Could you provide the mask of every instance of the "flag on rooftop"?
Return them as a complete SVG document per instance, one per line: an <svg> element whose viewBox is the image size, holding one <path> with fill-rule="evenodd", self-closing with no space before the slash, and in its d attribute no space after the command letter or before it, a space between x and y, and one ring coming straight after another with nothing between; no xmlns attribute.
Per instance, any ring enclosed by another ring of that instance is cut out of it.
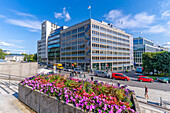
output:
<svg viewBox="0 0 170 113"><path fill-rule="evenodd" d="M91 6L89 6L88 9L91 9Z"/></svg>

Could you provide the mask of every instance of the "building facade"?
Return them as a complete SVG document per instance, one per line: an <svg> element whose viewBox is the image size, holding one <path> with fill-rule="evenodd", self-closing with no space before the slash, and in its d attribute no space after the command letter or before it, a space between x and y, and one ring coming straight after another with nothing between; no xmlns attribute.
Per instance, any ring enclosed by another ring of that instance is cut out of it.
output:
<svg viewBox="0 0 170 113"><path fill-rule="evenodd" d="M48 37L48 64L51 64L60 62L60 31L67 28L67 26L63 26L51 32L49 36Z"/></svg>
<svg viewBox="0 0 170 113"><path fill-rule="evenodd" d="M11 53L10 50L3 50L4 53L9 54Z"/></svg>
<svg viewBox="0 0 170 113"><path fill-rule="evenodd" d="M12 61L19 62L24 61L24 55L17 54L14 54L10 55L6 55L5 57L5 61L9 62Z"/></svg>
<svg viewBox="0 0 170 113"><path fill-rule="evenodd" d="M41 25L41 41L40 39L37 43L37 55L38 61L45 62L47 63L48 61L48 38L51 32L56 29L60 27L48 21L44 21Z"/></svg>
<svg viewBox="0 0 170 113"><path fill-rule="evenodd" d="M129 70L133 68L133 36L127 33L126 32L116 28L111 24L109 24L105 22L101 22L91 19L85 21L70 27L61 31L61 44L60 51L61 49L60 56L60 62L64 64L66 66L71 67L76 62L77 66L82 68L85 70L89 69L100 70L106 70L106 68L110 70L122 71L123 69L127 69Z"/></svg>
<svg viewBox="0 0 170 113"><path fill-rule="evenodd" d="M142 66L142 54L146 52L155 52L164 51L168 51L168 48L166 48L159 46L154 45L154 42L146 39L147 38L138 37L140 38L134 38L133 41L133 47L134 53L133 51L134 57L134 65L135 67L139 67Z"/></svg>

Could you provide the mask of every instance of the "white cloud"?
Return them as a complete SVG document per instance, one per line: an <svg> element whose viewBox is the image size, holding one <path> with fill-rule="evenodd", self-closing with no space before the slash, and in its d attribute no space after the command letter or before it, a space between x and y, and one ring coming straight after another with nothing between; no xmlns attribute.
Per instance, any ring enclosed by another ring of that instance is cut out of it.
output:
<svg viewBox="0 0 170 113"><path fill-rule="evenodd" d="M115 21L115 19L121 16L122 16L122 12L119 10L111 10L109 13L104 15L105 18L106 16L106 20L110 20Z"/></svg>
<svg viewBox="0 0 170 113"><path fill-rule="evenodd" d="M70 13L69 15L68 10L67 12L65 7L64 6L63 11L62 13L58 13L54 12L54 14L55 18L60 19L64 18L65 21L70 21L71 20Z"/></svg>
<svg viewBox="0 0 170 113"><path fill-rule="evenodd" d="M148 31L148 32L153 33L162 33L168 31L163 27L165 26L158 25L154 25L156 26L152 26Z"/></svg>
<svg viewBox="0 0 170 113"><path fill-rule="evenodd" d="M6 18L6 16L2 15L0 15L0 18Z"/></svg>
<svg viewBox="0 0 170 113"><path fill-rule="evenodd" d="M0 46L5 47L14 47L19 48L23 48L23 47L10 43L4 42L0 42Z"/></svg>
<svg viewBox="0 0 170 113"><path fill-rule="evenodd" d="M123 28L145 28L149 27L149 25L153 23L155 19L155 15L148 15L148 13L146 12L142 12L137 14L133 16L129 14L128 15L124 15L120 10L111 10L109 13L104 15L104 16L106 19L107 20L113 23L116 27Z"/></svg>
<svg viewBox="0 0 170 113"><path fill-rule="evenodd" d="M6 22L11 24L19 26L33 29L40 30L41 28L41 22L40 21L32 20L23 20L11 19L7 19Z"/></svg>
<svg viewBox="0 0 170 113"><path fill-rule="evenodd" d="M26 13L21 12L11 9L9 9L17 15L30 17L36 17L34 15Z"/></svg>
<svg viewBox="0 0 170 113"><path fill-rule="evenodd" d="M13 44L4 42L0 42L0 46L16 46Z"/></svg>
<svg viewBox="0 0 170 113"><path fill-rule="evenodd" d="M170 42L166 42L161 46L168 48L170 51Z"/></svg>
<svg viewBox="0 0 170 113"><path fill-rule="evenodd" d="M170 10L167 10L162 13L162 18L166 17L170 17Z"/></svg>

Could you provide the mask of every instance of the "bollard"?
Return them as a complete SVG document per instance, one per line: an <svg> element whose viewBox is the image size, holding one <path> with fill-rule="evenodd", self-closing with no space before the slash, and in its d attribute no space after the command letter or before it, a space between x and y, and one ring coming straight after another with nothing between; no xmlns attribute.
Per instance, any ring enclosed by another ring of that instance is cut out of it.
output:
<svg viewBox="0 0 170 113"><path fill-rule="evenodd" d="M162 97L160 97L160 106L162 106Z"/></svg>
<svg viewBox="0 0 170 113"><path fill-rule="evenodd" d="M9 75L9 83L8 87L10 87L10 76L12 75Z"/></svg>

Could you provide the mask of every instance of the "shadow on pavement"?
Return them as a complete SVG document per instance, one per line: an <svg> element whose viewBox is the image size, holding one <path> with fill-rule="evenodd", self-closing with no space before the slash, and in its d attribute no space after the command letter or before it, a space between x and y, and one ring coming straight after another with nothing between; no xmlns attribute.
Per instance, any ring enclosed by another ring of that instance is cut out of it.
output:
<svg viewBox="0 0 170 113"><path fill-rule="evenodd" d="M135 96L138 98L144 99L146 98L139 96Z"/></svg>
<svg viewBox="0 0 170 113"><path fill-rule="evenodd" d="M157 105L159 105L159 103L155 102L147 101L147 103Z"/></svg>
<svg viewBox="0 0 170 113"><path fill-rule="evenodd" d="M12 95L18 99L18 93L16 92L12 94Z"/></svg>

